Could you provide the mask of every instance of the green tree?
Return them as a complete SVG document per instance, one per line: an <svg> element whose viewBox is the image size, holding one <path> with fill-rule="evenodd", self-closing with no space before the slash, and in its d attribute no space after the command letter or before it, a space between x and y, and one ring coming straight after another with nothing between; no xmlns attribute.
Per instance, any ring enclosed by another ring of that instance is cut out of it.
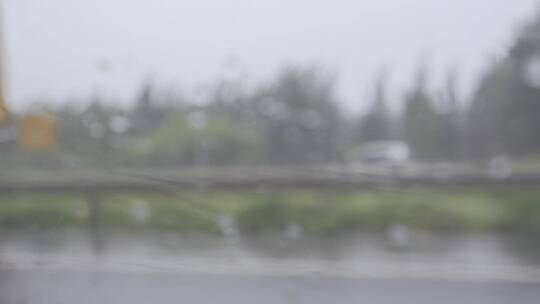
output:
<svg viewBox="0 0 540 304"><path fill-rule="evenodd" d="M210 115L202 108L194 108L190 110L180 110L170 115L160 127L147 136L133 138L125 148L125 152L132 162L156 165L188 165L211 166L236 165L248 165L260 162L261 158L262 137L255 129L247 127L240 122L236 121L225 115Z"/></svg>
<svg viewBox="0 0 540 304"><path fill-rule="evenodd" d="M267 88L256 93L253 99L258 126L264 132L265 150L267 159L270 163L280 165L297 165L319 163L335 160L339 157L338 147L341 134L341 126L342 118L334 94L334 79L322 73L316 69L287 68L282 71L274 82Z"/></svg>
<svg viewBox="0 0 540 304"><path fill-rule="evenodd" d="M392 138L392 123L390 114L387 107L386 90L385 84L386 78L382 72L379 76L375 85L375 93L371 107L365 115L361 117L355 131L357 140L361 142L383 140L388 140Z"/></svg>
<svg viewBox="0 0 540 304"><path fill-rule="evenodd" d="M416 82L412 90L405 95L405 105L402 120L403 126L402 130L404 139L410 147L413 153L413 156L419 159L430 160L437 159L442 157L441 142L442 142L440 117L435 110L433 100L426 88L425 83L426 75L424 69L419 69L417 76Z"/></svg>
<svg viewBox="0 0 540 304"><path fill-rule="evenodd" d="M441 135L440 146L442 158L449 160L455 160L463 156L463 146L462 131L460 127L460 123L462 120L459 105L456 87L456 75L454 70L450 70L447 75L446 84L443 96L440 97L440 111Z"/></svg>
<svg viewBox="0 0 540 304"><path fill-rule="evenodd" d="M487 156L501 153L519 156L540 152L540 140L537 135L540 131L540 121L537 117L540 113L540 64L540 18L538 18L523 30L510 50L508 55L493 63L483 76L473 97L468 117L469 138L474 155L481 156Z"/></svg>
<svg viewBox="0 0 540 304"><path fill-rule="evenodd" d="M149 81L142 86L141 91L130 114L131 132L140 133L150 132L161 125L167 115L170 111L171 105L166 105L155 95L155 90Z"/></svg>

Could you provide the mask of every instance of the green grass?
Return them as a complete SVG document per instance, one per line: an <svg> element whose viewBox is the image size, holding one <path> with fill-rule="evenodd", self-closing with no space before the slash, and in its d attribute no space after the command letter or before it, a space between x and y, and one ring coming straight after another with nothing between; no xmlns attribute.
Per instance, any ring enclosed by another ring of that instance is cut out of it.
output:
<svg viewBox="0 0 540 304"><path fill-rule="evenodd" d="M515 173L536 173L540 172L540 158L539 154L534 156L528 156L530 157L514 160L513 160L512 164L512 168Z"/></svg>
<svg viewBox="0 0 540 304"><path fill-rule="evenodd" d="M463 192L459 193L418 191L398 192L347 192L343 193L307 191L288 191L275 193L208 192L184 192L174 196L151 194L120 193L101 197L101 218L103 225L112 227L147 228L167 229L181 231L201 231L220 234L216 218L225 215L235 218L241 231L246 234L255 234L273 231L281 231L291 224L301 225L306 233L317 235L325 235L348 231L379 231L396 224L406 225L414 228L441 231L514 231L526 233L540 233L540 192ZM72 195L22 195L0 197L0 229L35 227L42 229L87 225L89 211L82 196Z"/></svg>
<svg viewBox="0 0 540 304"><path fill-rule="evenodd" d="M313 194L301 196L288 194L271 196L245 208L239 217L239 223L244 230L257 232L277 228L281 229L290 222L303 226L306 231L316 234L320 234L351 230L380 230L396 224L401 224L420 229L441 230L471 230L498 229L506 222L511 210L510 206L505 205L493 196L471 193L458 195L446 193L355 193L351 194L329 195Z"/></svg>
<svg viewBox="0 0 540 304"><path fill-rule="evenodd" d="M65 195L17 195L15 196L8 196L0 198L0 227L5 228L13 228L28 227L45 228L58 226L75 225L83 224L87 220L77 215L77 209L86 208L83 200L75 196Z"/></svg>

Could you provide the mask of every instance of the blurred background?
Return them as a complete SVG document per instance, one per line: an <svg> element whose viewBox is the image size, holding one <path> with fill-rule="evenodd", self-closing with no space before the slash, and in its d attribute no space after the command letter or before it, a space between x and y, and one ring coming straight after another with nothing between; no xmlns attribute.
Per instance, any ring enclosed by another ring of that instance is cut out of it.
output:
<svg viewBox="0 0 540 304"><path fill-rule="evenodd" d="M152 300L209 303L328 303L368 302L387 303L536 303L540 293L540 34L540 6L537 0L458 0L451 3L428 0L340 1L154 0L2 0L0 54L0 303L146 303Z"/></svg>

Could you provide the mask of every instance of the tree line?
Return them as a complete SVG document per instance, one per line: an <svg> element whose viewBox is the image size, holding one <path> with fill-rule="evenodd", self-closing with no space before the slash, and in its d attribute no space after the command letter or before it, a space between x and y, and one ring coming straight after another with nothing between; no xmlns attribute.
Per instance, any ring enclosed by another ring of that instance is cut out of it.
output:
<svg viewBox="0 0 540 304"><path fill-rule="evenodd" d="M387 74L381 73L376 77L372 99L366 112L357 116L346 115L335 94L335 79L316 68L287 67L282 70L274 79L251 90L245 90L240 82L223 80L206 89L207 97L204 103L195 103L184 96L164 96L149 84L144 85L133 106L126 108L116 107L113 101L94 99L82 110L67 104L47 110L55 113L59 140L58 149L49 155L24 154L2 143L3 160L66 164L83 166L101 164L175 166L275 165L279 166L328 164L345 161L349 152L369 142L378 141L402 141L409 146L415 159L426 161L446 161L479 160L501 155L516 157L528 157L540 154L540 33L540 17L523 28L505 56L493 62L482 76L470 100L462 102L457 99L455 74L449 73L443 93L435 95L426 86L427 74L425 69L419 67L414 83L402 96L402 110L398 113L390 110L388 99Z"/></svg>

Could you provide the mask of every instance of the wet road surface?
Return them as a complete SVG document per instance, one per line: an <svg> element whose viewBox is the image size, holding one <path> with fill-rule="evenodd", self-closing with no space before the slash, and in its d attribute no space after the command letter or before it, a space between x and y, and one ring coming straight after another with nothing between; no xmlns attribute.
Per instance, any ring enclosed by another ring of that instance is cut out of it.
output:
<svg viewBox="0 0 540 304"><path fill-rule="evenodd" d="M76 303L126 304L151 303L254 303L262 304L279 303L392 303L415 304L432 303L447 304L501 304L505 303L536 304L540 302L540 283L503 281L488 281L476 282L472 281L390 278L354 278L325 276L320 274L293 276L219 273L169 272L134 272L52 269L28 269L24 270L0 270L0 303L5 304L49 303L53 304Z"/></svg>

